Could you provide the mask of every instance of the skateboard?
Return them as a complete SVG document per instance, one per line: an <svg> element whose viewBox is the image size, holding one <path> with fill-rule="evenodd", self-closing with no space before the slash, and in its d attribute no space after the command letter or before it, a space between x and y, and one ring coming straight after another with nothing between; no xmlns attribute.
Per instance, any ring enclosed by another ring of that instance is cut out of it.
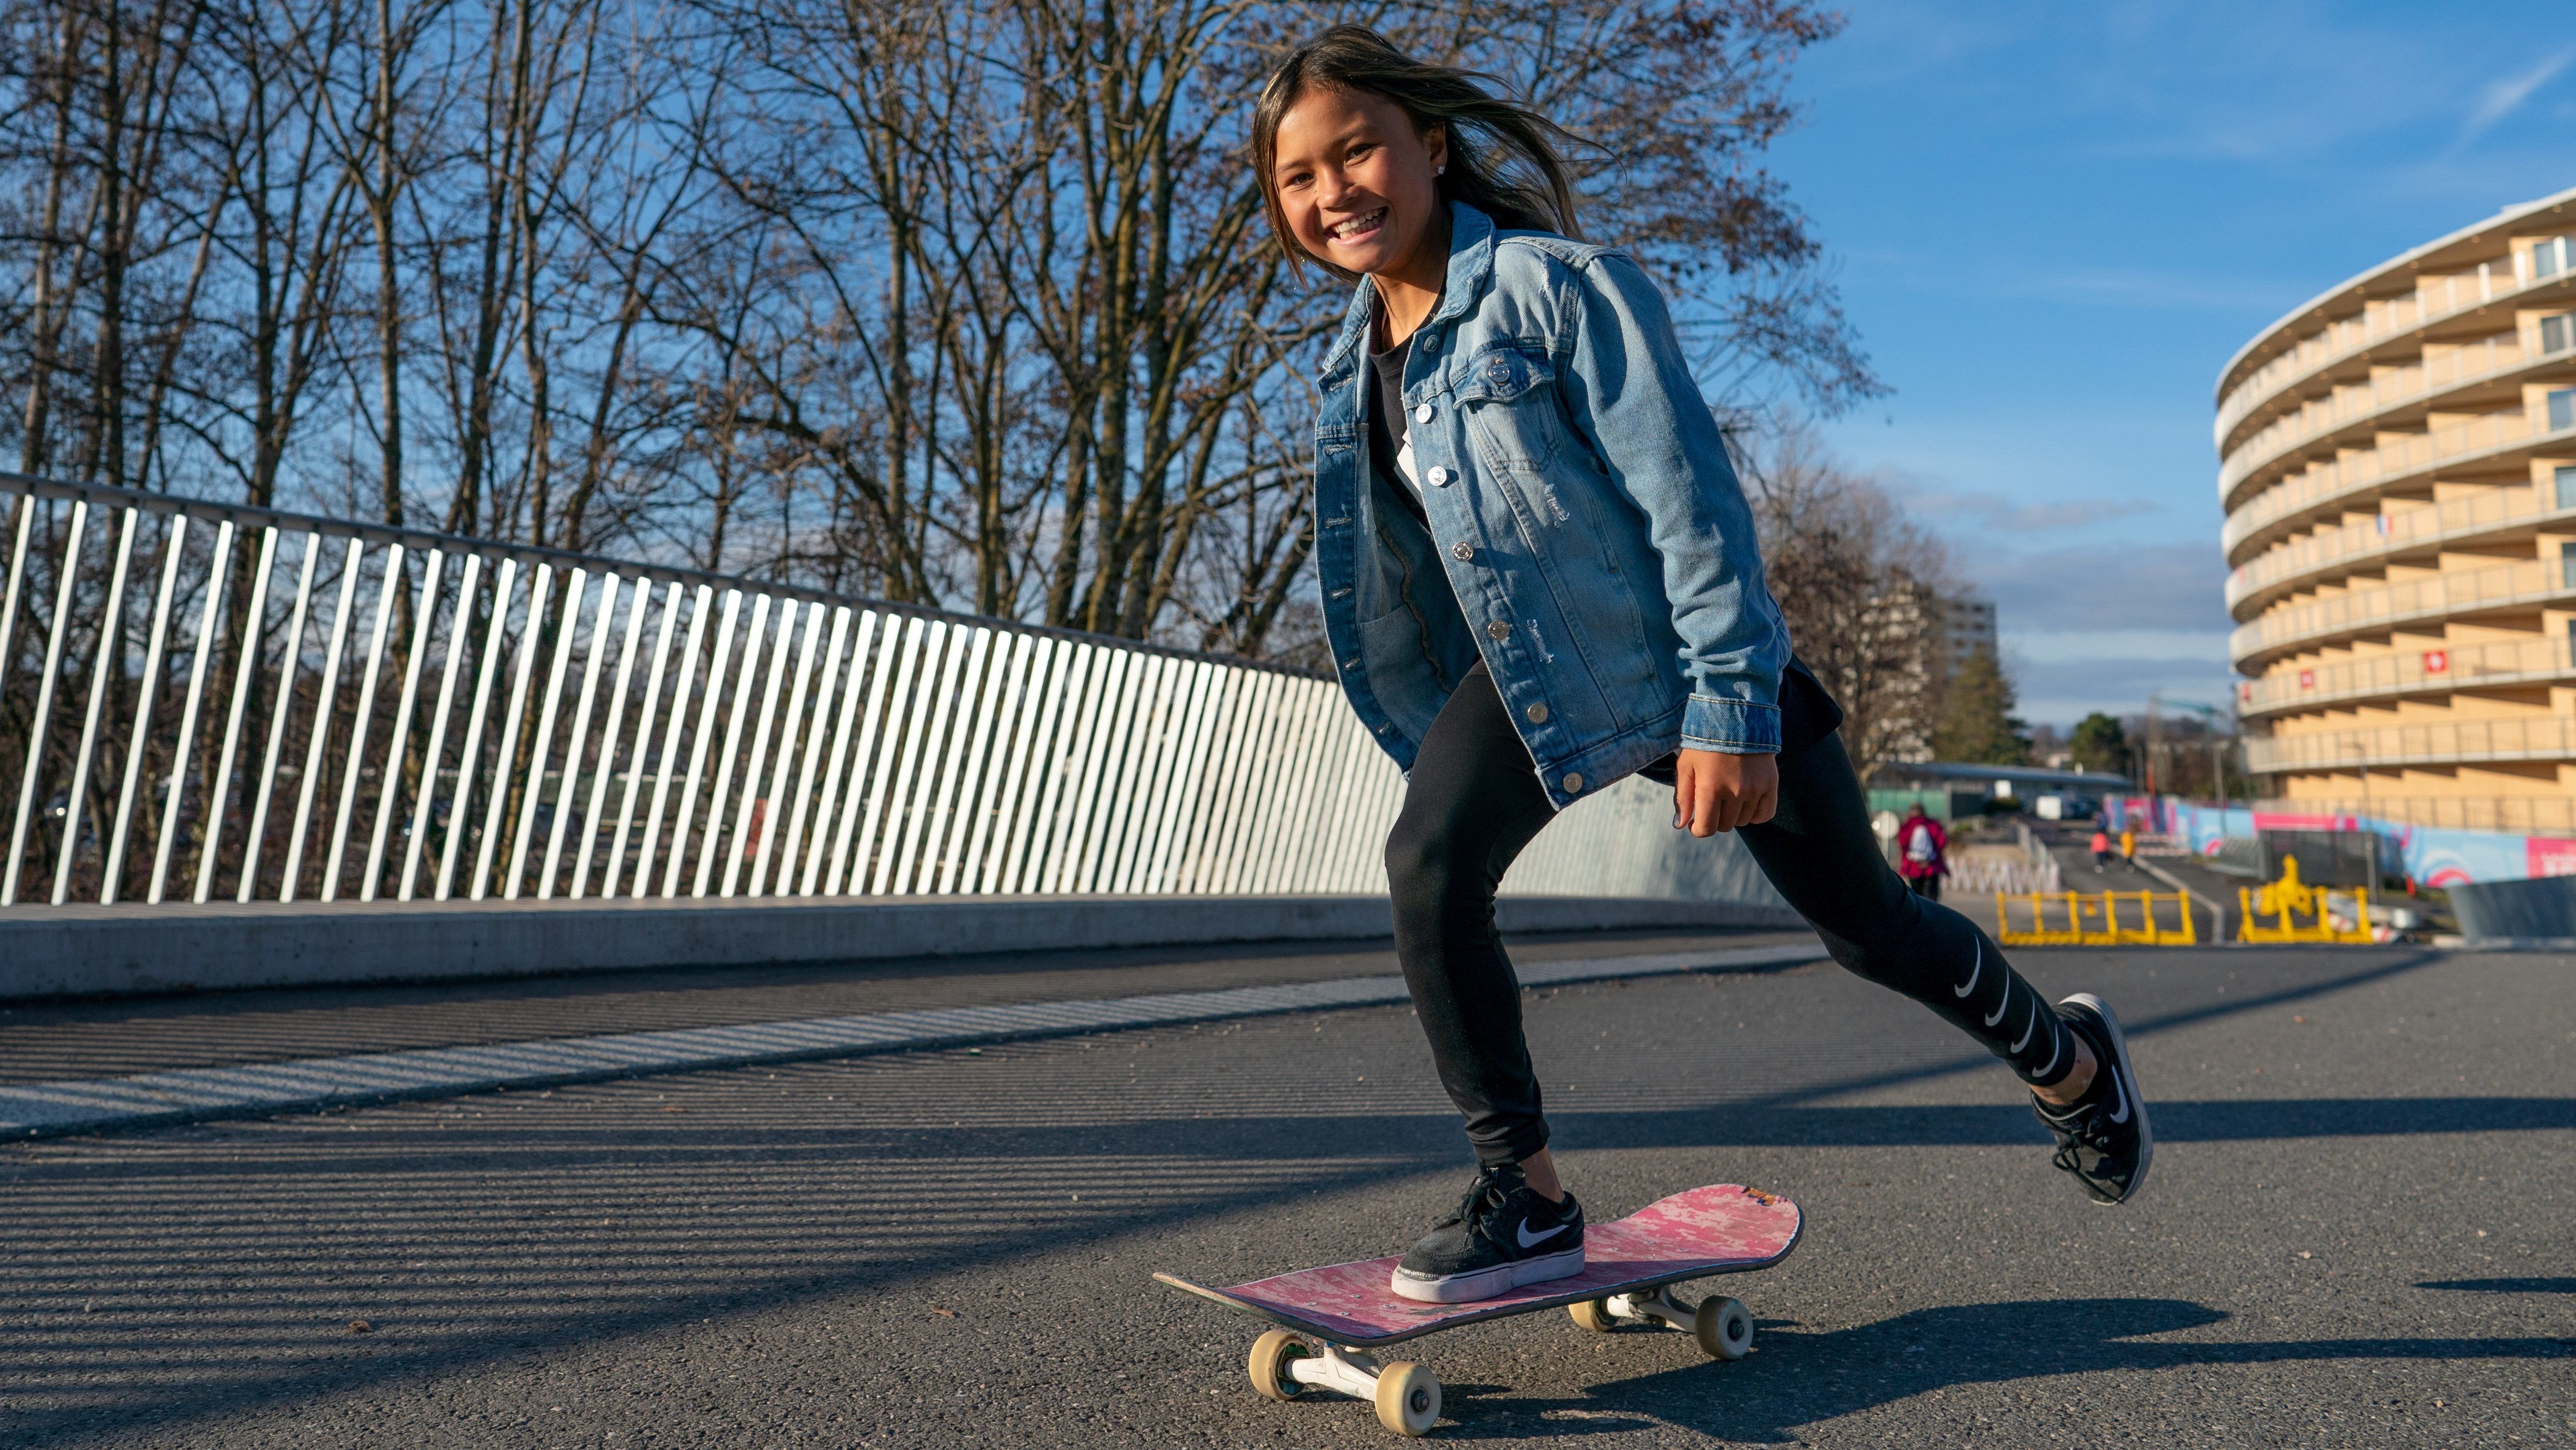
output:
<svg viewBox="0 0 2576 1450"><path fill-rule="evenodd" d="M1323 1388L1371 1402L1383 1426L1407 1438L1427 1435L1440 1414L1440 1385L1423 1364L1401 1361L1380 1363L1372 1350L1456 1326L1562 1307L1586 1330L1605 1331L1630 1323L1659 1323L1690 1331L1708 1355L1738 1361L1750 1350L1754 1331L1752 1316L1737 1298L1711 1296L1693 1307L1673 1297L1670 1286L1686 1280L1764 1269L1783 1260L1800 1240L1803 1215L1793 1201L1731 1183L1674 1194L1616 1222L1586 1226L1586 1269L1571 1277L1517 1287L1492 1299L1456 1304L1423 1303L1398 1296L1389 1287L1395 1256L1300 1270L1220 1290L1159 1272L1156 1280L1275 1324L1250 1350L1249 1371L1254 1391L1274 1400L1293 1399L1309 1388Z"/></svg>

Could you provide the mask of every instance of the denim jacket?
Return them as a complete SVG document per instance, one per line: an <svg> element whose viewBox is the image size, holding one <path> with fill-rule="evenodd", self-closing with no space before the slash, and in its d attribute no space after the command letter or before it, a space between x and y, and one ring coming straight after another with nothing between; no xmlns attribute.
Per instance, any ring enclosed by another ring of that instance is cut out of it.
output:
<svg viewBox="0 0 2576 1450"><path fill-rule="evenodd" d="M1453 201L1449 266L1441 305L1414 335L1402 391L1429 529L1393 498L1369 461L1366 422L1374 287L1363 278L1323 370L1315 440L1316 556L1328 636L1348 702L1397 764L1409 772L1426 729L1480 653L1558 808L1685 747L1739 754L1780 749L1779 691L1791 641L1764 579L1752 518L1714 420L1687 368L1665 306L1653 284L1625 253L1540 232L1498 230L1482 211Z"/></svg>

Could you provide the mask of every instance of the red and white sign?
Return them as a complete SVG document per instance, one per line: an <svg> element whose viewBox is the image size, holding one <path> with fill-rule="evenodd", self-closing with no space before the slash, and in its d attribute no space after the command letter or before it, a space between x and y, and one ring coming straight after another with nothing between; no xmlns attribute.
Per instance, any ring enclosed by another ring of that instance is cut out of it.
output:
<svg viewBox="0 0 2576 1450"><path fill-rule="evenodd" d="M2576 840L2558 838L2530 837L2526 839L2527 868L2530 878L2576 876Z"/></svg>
<svg viewBox="0 0 2576 1450"><path fill-rule="evenodd" d="M2299 686L2304 690L2314 688L2315 678L2313 670L2304 669L2299 672Z"/></svg>
<svg viewBox="0 0 2576 1450"><path fill-rule="evenodd" d="M2446 650L2436 649L2425 651L2422 656L2422 666L2426 674L2444 674L2448 672L2449 662Z"/></svg>

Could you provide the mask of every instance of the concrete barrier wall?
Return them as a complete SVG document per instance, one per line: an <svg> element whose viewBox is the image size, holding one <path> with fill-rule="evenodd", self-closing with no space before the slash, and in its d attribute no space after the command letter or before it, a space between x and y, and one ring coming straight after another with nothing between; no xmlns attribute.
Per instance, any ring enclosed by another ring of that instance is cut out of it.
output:
<svg viewBox="0 0 2576 1450"><path fill-rule="evenodd" d="M0 999L320 984L446 980L553 973L1278 940L1370 939L1390 935L1390 907L1384 896L1121 896L1115 895L842 899L831 903L773 899L646 901L617 905L560 901L31 907L0 914ZM1506 932L1697 927L1794 927L1801 923L1784 908L1734 902L1600 897L1522 896L1502 899L1498 915Z"/></svg>
<svg viewBox="0 0 2576 1450"><path fill-rule="evenodd" d="M2515 881L2452 884L2446 891L2456 915L2461 936L2473 944L2482 940L2561 940L2576 938L2576 877L2562 876Z"/></svg>

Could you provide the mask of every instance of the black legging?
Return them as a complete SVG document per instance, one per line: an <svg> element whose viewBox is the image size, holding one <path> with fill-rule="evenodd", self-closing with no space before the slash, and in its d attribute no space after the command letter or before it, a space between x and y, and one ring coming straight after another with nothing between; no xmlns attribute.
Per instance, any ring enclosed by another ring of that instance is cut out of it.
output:
<svg viewBox="0 0 2576 1450"><path fill-rule="evenodd" d="M1531 759L1481 662L1473 668L1427 731L1386 850L1398 955L1445 1090L1462 1113L1481 1164L1515 1163L1547 1145L1548 1133L1522 1027L1519 987L1494 923L1494 894L1508 866L1554 815ZM1918 896L1891 870L1870 827L1865 796L1835 733L1808 743L1792 741L1779 758L1780 798L1773 821L1740 831L1759 865L1788 903L1814 926L1834 959L1853 972L1919 1001L1982 1043L2034 1086L2052 1085L2071 1070L2055 1014L1980 929L1955 912Z"/></svg>

